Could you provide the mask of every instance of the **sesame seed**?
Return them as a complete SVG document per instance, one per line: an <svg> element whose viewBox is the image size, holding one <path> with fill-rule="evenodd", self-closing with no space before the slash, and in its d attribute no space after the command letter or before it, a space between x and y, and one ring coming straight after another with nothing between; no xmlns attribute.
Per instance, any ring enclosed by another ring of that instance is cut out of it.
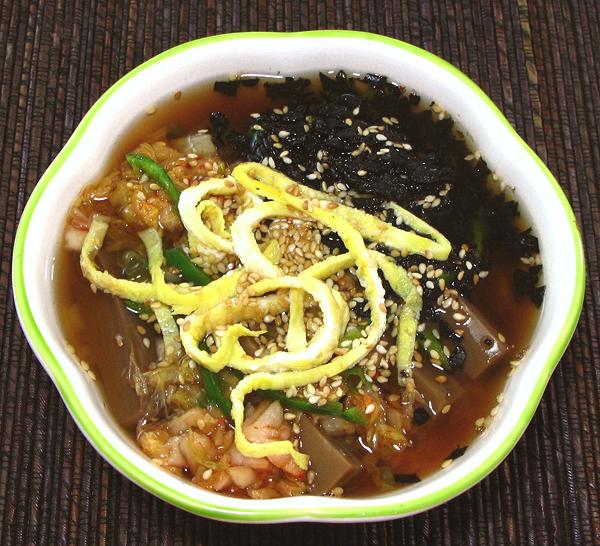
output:
<svg viewBox="0 0 600 546"><path fill-rule="evenodd" d="M505 337L502 333L498 332L498 338L500 342L504 343L506 342L506 338Z"/></svg>
<svg viewBox="0 0 600 546"><path fill-rule="evenodd" d="M202 477L205 480L209 480L211 477L213 473L213 469L211 469L209 468L203 472Z"/></svg>
<svg viewBox="0 0 600 546"><path fill-rule="evenodd" d="M375 409L375 405L372 403L370 403L365 409L365 414L367 415L372 414Z"/></svg>
<svg viewBox="0 0 600 546"><path fill-rule="evenodd" d="M444 406L441 411L442 414L446 414L451 410L451 406L452 405L448 404Z"/></svg>
<svg viewBox="0 0 600 546"><path fill-rule="evenodd" d="M465 320L466 320L467 317L463 314L457 312L452 314L453 319L457 321L457 322L461 322Z"/></svg>
<svg viewBox="0 0 600 546"><path fill-rule="evenodd" d="M366 170L359 170L358 172L357 170L357 175L362 177L368 174Z"/></svg>

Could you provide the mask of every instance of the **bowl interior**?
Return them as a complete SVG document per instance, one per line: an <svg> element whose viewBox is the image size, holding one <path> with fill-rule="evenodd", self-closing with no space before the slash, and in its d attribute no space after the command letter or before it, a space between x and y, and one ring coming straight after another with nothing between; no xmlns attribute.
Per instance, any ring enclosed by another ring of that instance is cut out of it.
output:
<svg viewBox="0 0 600 546"><path fill-rule="evenodd" d="M19 314L34 350L58 386L65 401L85 434L107 459L122 472L156 494L188 510L223 519L250 520L369 518L399 517L439 504L475 483L498 464L515 443L533 414L550 374L569 339L581 306L582 273L580 244L570 209L555 181L478 88L455 69L435 57L401 42L357 33L327 32L304 35L260 35L221 37L184 44L144 64L119 82L96 104L40 182L24 214L15 248L15 292ZM297 75L332 69L380 73L432 100L448 111L481 152L491 169L506 183L515 188L515 195L539 238L547 292L529 352L507 384L504 400L490 428L483 433L453 465L401 490L367 499L342 499L306 497L287 499L283 508L279 501L257 501L228 498L201 489L156 468L114 423L97 388L70 357L65 348L56 310L53 286L55 258L68 208L80 189L106 172L113 151L142 114L180 91L184 93L202 84L240 73Z"/></svg>

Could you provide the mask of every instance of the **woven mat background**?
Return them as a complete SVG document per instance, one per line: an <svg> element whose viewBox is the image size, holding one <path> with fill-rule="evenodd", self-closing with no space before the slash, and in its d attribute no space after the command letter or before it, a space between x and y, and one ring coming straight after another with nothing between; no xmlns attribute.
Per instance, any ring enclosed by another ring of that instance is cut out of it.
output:
<svg viewBox="0 0 600 546"><path fill-rule="evenodd" d="M192 1L42 0L35 2L4 0L0 8L0 240L1 244L0 295L0 544L283 544L407 545L510 544L600 544L599 470L600 466L600 267L599 260L600 210L599 187L600 171L599 120L600 104L600 14L597 0L529 0L456 2L452 0L303 0ZM481 85L558 178L569 197L583 231L587 249L588 284L580 324L528 430L508 459L482 483L446 505L409 519L387 523L342 525L305 524L262 526L222 524L190 515L165 504L123 478L98 456L73 423L54 388L25 341L16 316L10 286L10 260L16 225L31 189L93 102L119 77L149 57L183 41L217 33L253 30L294 31L340 27L382 33L422 46L455 64Z"/></svg>

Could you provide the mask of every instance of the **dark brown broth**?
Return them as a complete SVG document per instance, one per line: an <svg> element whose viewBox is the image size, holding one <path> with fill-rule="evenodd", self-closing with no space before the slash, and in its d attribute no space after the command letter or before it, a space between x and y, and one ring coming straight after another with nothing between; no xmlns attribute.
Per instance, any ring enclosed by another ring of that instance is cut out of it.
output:
<svg viewBox="0 0 600 546"><path fill-rule="evenodd" d="M116 144L111 160L106 163L105 174L111 171L123 158L125 154L133 149L141 143L163 138L168 141L170 135L187 134L197 129L207 127L209 117L212 112L219 111L227 113L234 127L241 128L247 125L250 113L262 110L267 105L276 104L266 97L262 84L255 87L240 86L236 97L232 97L213 91L212 86L200 88L182 93L178 98L173 97L157 105L156 112L140 116L134 123L123 139Z"/></svg>
<svg viewBox="0 0 600 546"><path fill-rule="evenodd" d="M496 397L502 390L511 359L526 347L536 322L538 311L528 299L517 297L511 282L512 272L518 264L497 258L491 269L491 274L480 282L473 295L474 303L507 339L514 348L506 358L477 380L470 380L459 373L455 374L468 393L456 402L448 414L435 417L423 425L413 427L410 436L412 447L401 452L392 460L392 472L400 474L417 474L421 477L438 468L451 452L470 443L476 434L474 423L478 418L487 416L496 404ZM134 435L139 409L137 398L126 377L128 361L115 342L116 324L112 316L112 296L91 291L88 282L82 276L77 255L62 248L58 257L56 281L56 295L60 320L67 342L73 346L79 358L88 362L103 390L109 408L118 423ZM206 88L196 90L158 105L156 113L142 116L136 124L116 146L112 159L107 163L106 174L122 160L124 153L145 141L163 138L174 132L188 133L195 129L206 127L211 111L225 112L235 126L242 127L247 124L249 113L274 106L273 102L267 99L260 85L254 88L240 86L237 97L229 97ZM349 497L377 493L369 476L364 472L344 489Z"/></svg>

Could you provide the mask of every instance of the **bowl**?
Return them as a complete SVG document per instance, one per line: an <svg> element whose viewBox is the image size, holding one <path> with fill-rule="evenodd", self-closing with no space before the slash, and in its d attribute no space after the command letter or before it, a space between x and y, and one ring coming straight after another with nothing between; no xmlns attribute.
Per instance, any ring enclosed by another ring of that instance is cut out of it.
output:
<svg viewBox="0 0 600 546"><path fill-rule="evenodd" d="M195 514L228 521L264 522L299 521L365 521L403 517L434 507L456 496L481 480L505 458L529 424L550 377L572 335L581 310L585 277L581 238L570 205L553 175L510 125L504 116L479 87L459 70L433 54L406 43L378 35L345 31L321 31L292 34L260 33L223 35L187 42L150 59L115 83L92 107L34 189L18 225L13 258L13 285L17 312L30 345L55 384L75 421L97 451L122 474L158 497ZM55 258L68 208L80 190L103 174L113 150L139 116L175 94L236 73L273 74L301 74L330 69L381 73L434 101L451 114L464 132L473 140L493 171L511 187L539 238L547 292L528 352L505 386L504 398L489 428L474 440L465 454L450 466L400 490L367 498L342 498L303 496L279 500L256 500L232 498L208 491L157 468L112 419L98 387L66 350L57 314L53 285Z"/></svg>

